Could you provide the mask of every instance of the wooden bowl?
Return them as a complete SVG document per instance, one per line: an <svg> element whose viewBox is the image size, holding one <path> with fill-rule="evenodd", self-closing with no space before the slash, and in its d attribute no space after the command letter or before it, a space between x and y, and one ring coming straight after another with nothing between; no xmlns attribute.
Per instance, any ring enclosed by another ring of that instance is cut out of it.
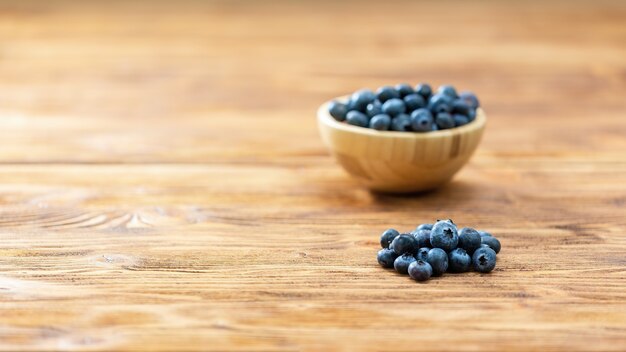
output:
<svg viewBox="0 0 626 352"><path fill-rule="evenodd" d="M323 141L337 160L348 173L372 190L397 193L415 192L433 189L449 181L463 166L470 158L480 142L486 122L486 117L482 109L478 108L475 120L466 125L452 129L423 133L388 131L380 131L359 127L336 121L328 112L329 102L325 102L317 112L318 124Z"/></svg>

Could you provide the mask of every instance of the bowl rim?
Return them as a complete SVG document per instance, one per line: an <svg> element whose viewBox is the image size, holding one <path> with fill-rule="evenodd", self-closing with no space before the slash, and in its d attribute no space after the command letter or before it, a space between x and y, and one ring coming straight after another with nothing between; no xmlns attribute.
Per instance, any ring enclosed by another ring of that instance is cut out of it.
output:
<svg viewBox="0 0 626 352"><path fill-rule="evenodd" d="M484 110L480 107L476 109L476 118L468 124L462 126L449 129L426 132L394 131L381 131L369 128L350 125L346 123L335 120L328 111L328 105L333 101L339 101L343 102L347 101L348 96L341 96L325 102L318 108L317 115L318 121L323 124L332 128L350 133L386 138L418 139L441 138L445 138L462 133L470 132L484 128L487 120Z"/></svg>

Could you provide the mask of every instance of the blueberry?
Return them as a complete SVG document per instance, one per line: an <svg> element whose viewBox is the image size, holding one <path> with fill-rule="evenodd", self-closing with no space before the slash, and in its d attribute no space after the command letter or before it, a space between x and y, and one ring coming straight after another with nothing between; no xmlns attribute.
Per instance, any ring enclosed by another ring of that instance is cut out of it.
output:
<svg viewBox="0 0 626 352"><path fill-rule="evenodd" d="M429 110L421 108L416 110L411 113L411 126L413 131L420 132L428 132L432 130L432 126L434 122L432 115Z"/></svg>
<svg viewBox="0 0 626 352"><path fill-rule="evenodd" d="M452 109L453 99L446 95L440 94L435 94L430 98L428 102L427 107L430 111L434 113L443 112L451 112Z"/></svg>
<svg viewBox="0 0 626 352"><path fill-rule="evenodd" d="M407 274L408 272L408 268L412 262L414 262L417 260L412 255L407 253L397 257L394 262L393 266L398 273L403 274Z"/></svg>
<svg viewBox="0 0 626 352"><path fill-rule="evenodd" d="M450 114L445 112L441 112L436 115L435 122L439 129L447 129L455 127L455 122L453 118Z"/></svg>
<svg viewBox="0 0 626 352"><path fill-rule="evenodd" d="M464 115L459 114L455 114L452 116L454 121L455 127L459 127L465 125L469 123L469 119Z"/></svg>
<svg viewBox="0 0 626 352"><path fill-rule="evenodd" d="M376 96L371 90L367 89L363 89L353 93L350 99L352 103L352 107L357 110L364 112L368 104L375 100Z"/></svg>
<svg viewBox="0 0 626 352"><path fill-rule="evenodd" d="M347 113L346 123L347 121L347 123L355 126L366 127L368 126L369 120L366 115L361 112L356 110L352 110Z"/></svg>
<svg viewBox="0 0 626 352"><path fill-rule="evenodd" d="M481 247L475 251L472 257L472 263L475 270L482 273L486 273L490 272L495 268L496 262L496 253L492 248Z"/></svg>
<svg viewBox="0 0 626 352"><path fill-rule="evenodd" d="M410 112L420 108L422 108L426 106L426 102L424 98L420 95L413 93L415 94L411 94L404 97L403 100L406 106L407 111Z"/></svg>
<svg viewBox="0 0 626 352"><path fill-rule="evenodd" d="M413 254L417 249L417 242L413 236L409 234L401 234L393 239L392 244L391 242L390 248L394 250L397 255L401 255L407 253Z"/></svg>
<svg viewBox="0 0 626 352"><path fill-rule="evenodd" d="M412 87L409 84L403 83L396 85L395 90L399 93L401 97L405 97L406 96L414 93L414 91Z"/></svg>
<svg viewBox="0 0 626 352"><path fill-rule="evenodd" d="M418 248L427 247L431 247L430 240L430 234L431 230L423 229L419 230L416 230L412 232L413 236L417 240L417 244Z"/></svg>
<svg viewBox="0 0 626 352"><path fill-rule="evenodd" d="M480 105L479 101L475 95L474 94L474 93L468 91L464 91L459 94L459 98L468 104L471 108L475 109L479 107Z"/></svg>
<svg viewBox="0 0 626 352"><path fill-rule="evenodd" d="M479 233L481 237L490 236L491 238L492 234L491 233L484 231L478 231L478 233Z"/></svg>
<svg viewBox="0 0 626 352"><path fill-rule="evenodd" d="M423 224L419 224L421 225L417 226L416 230L432 230L433 226L433 224L427 223Z"/></svg>
<svg viewBox="0 0 626 352"><path fill-rule="evenodd" d="M376 92L376 98L383 103L390 99L396 98L400 98L400 94L397 90L390 86L384 86L379 88Z"/></svg>
<svg viewBox="0 0 626 352"><path fill-rule="evenodd" d="M389 246L395 237L399 236L399 232L396 230L391 228L386 230L381 234L380 240L380 244L382 248L389 248Z"/></svg>
<svg viewBox="0 0 626 352"><path fill-rule="evenodd" d="M379 250L377 256L378 263L382 266L386 268L390 268L394 267L394 263L395 259L399 256L392 250L387 248L382 248L384 249Z"/></svg>
<svg viewBox="0 0 626 352"><path fill-rule="evenodd" d="M425 281L429 279L432 275L432 267L426 262L421 260L417 260L409 265L408 272L411 278L417 281Z"/></svg>
<svg viewBox="0 0 626 352"><path fill-rule="evenodd" d="M470 109L467 115L468 119L470 122L474 120L476 117L476 110L472 109Z"/></svg>
<svg viewBox="0 0 626 352"><path fill-rule="evenodd" d="M406 107L403 100L396 98L392 98L383 103L382 108L383 113L387 114L391 116L396 116L400 114L405 113L406 109Z"/></svg>
<svg viewBox="0 0 626 352"><path fill-rule="evenodd" d="M452 222L444 220L440 220L435 223L431 231L430 236L430 242L432 246L436 248L440 248L446 251L450 251L457 247L458 241L458 235L456 226Z"/></svg>
<svg viewBox="0 0 626 352"><path fill-rule="evenodd" d="M419 260L427 261L427 257L430 250L430 248L426 247L421 247L423 248L419 248L416 253L415 256L416 259Z"/></svg>
<svg viewBox="0 0 626 352"><path fill-rule="evenodd" d="M374 116L382 113L382 103L379 102L381 101L375 100L373 102L369 103L366 107L366 112L367 116L371 118L372 117Z"/></svg>
<svg viewBox="0 0 626 352"><path fill-rule="evenodd" d="M411 120L409 115L405 114L400 114L392 119L391 126L391 130L396 131L407 131L411 130Z"/></svg>
<svg viewBox="0 0 626 352"><path fill-rule="evenodd" d="M466 272L470 270L471 264L471 258L469 254L465 250L461 248L457 248L448 253L448 271L460 273L461 272Z"/></svg>
<svg viewBox="0 0 626 352"><path fill-rule="evenodd" d="M441 275L447 271L448 267L448 257L447 253L443 250L439 248L433 248L429 250L427 257L427 262L432 266L433 276L437 276Z"/></svg>
<svg viewBox="0 0 626 352"><path fill-rule="evenodd" d="M453 101L452 106L452 111L459 114L468 116L467 115L471 109L469 105L461 99L457 99Z"/></svg>
<svg viewBox="0 0 626 352"><path fill-rule="evenodd" d="M349 111L356 110L358 111L355 105L355 104L351 98L349 100L348 98L347 106L347 110Z"/></svg>
<svg viewBox="0 0 626 352"><path fill-rule="evenodd" d="M498 254L501 248L501 245L498 239L492 236L485 236L481 237L481 243L486 245L493 249Z"/></svg>
<svg viewBox="0 0 626 352"><path fill-rule="evenodd" d="M335 120L339 121L343 121L346 119L346 115L348 111L347 105L343 103L335 101L331 101L328 106L328 109L329 113Z"/></svg>
<svg viewBox="0 0 626 352"><path fill-rule="evenodd" d="M449 105L445 104L441 104L432 112L436 114L441 113L451 113L452 109L453 108Z"/></svg>
<svg viewBox="0 0 626 352"><path fill-rule="evenodd" d="M459 230L458 235L459 233L458 247L464 249L469 255L473 254L475 250L479 248L481 244L481 237L479 232L472 228L466 227Z"/></svg>
<svg viewBox="0 0 626 352"><path fill-rule="evenodd" d="M430 98L432 94L432 90L431 86L425 83L421 83L417 85L415 89L415 92L419 94L426 99Z"/></svg>
<svg viewBox="0 0 626 352"><path fill-rule="evenodd" d="M370 122L369 123L369 127L376 130L382 130L380 131L388 130L390 126L391 122L391 117L385 114L380 114L371 118Z"/></svg>
<svg viewBox="0 0 626 352"><path fill-rule="evenodd" d="M456 99L458 96L455 88L451 85L443 85L439 87L438 92L440 94L444 94L452 98Z"/></svg>

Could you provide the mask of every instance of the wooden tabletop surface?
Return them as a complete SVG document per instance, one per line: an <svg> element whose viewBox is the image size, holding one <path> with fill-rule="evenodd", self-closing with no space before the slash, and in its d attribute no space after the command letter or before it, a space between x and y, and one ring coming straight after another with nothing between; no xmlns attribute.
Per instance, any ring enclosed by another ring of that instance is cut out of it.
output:
<svg viewBox="0 0 626 352"><path fill-rule="evenodd" d="M395 1L251 1L72 1L0 1L0 350L320 351L503 350L571 351L626 351L626 3L622 1L399 2ZM315 111L324 100L359 89L401 82L451 83L479 94L489 120L483 141L473 159L452 182L437 191L421 195L397 196L371 193L354 183L327 154L316 129ZM404 230L443 217L496 234L503 242L496 270L490 274L452 274L420 284L377 266L378 234L389 226Z"/></svg>

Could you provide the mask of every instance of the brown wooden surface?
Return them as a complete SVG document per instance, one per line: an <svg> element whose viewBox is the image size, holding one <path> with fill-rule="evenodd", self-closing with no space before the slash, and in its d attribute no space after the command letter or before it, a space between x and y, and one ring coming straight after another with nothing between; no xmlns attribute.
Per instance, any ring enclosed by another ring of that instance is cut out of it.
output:
<svg viewBox="0 0 626 352"><path fill-rule="evenodd" d="M622 1L382 2L286 1L105 2L1 1L0 10L0 350L286 350L452 350L625 351L626 342L626 4ZM315 110L322 101L364 87L425 80L436 84L449 83L478 92L490 120L479 151L453 182L438 191L418 196L393 196L369 193L351 181L327 154L316 131ZM442 216L495 233L503 244L495 273L449 275L420 284L382 269L375 262L378 234L390 225L404 230Z"/></svg>

